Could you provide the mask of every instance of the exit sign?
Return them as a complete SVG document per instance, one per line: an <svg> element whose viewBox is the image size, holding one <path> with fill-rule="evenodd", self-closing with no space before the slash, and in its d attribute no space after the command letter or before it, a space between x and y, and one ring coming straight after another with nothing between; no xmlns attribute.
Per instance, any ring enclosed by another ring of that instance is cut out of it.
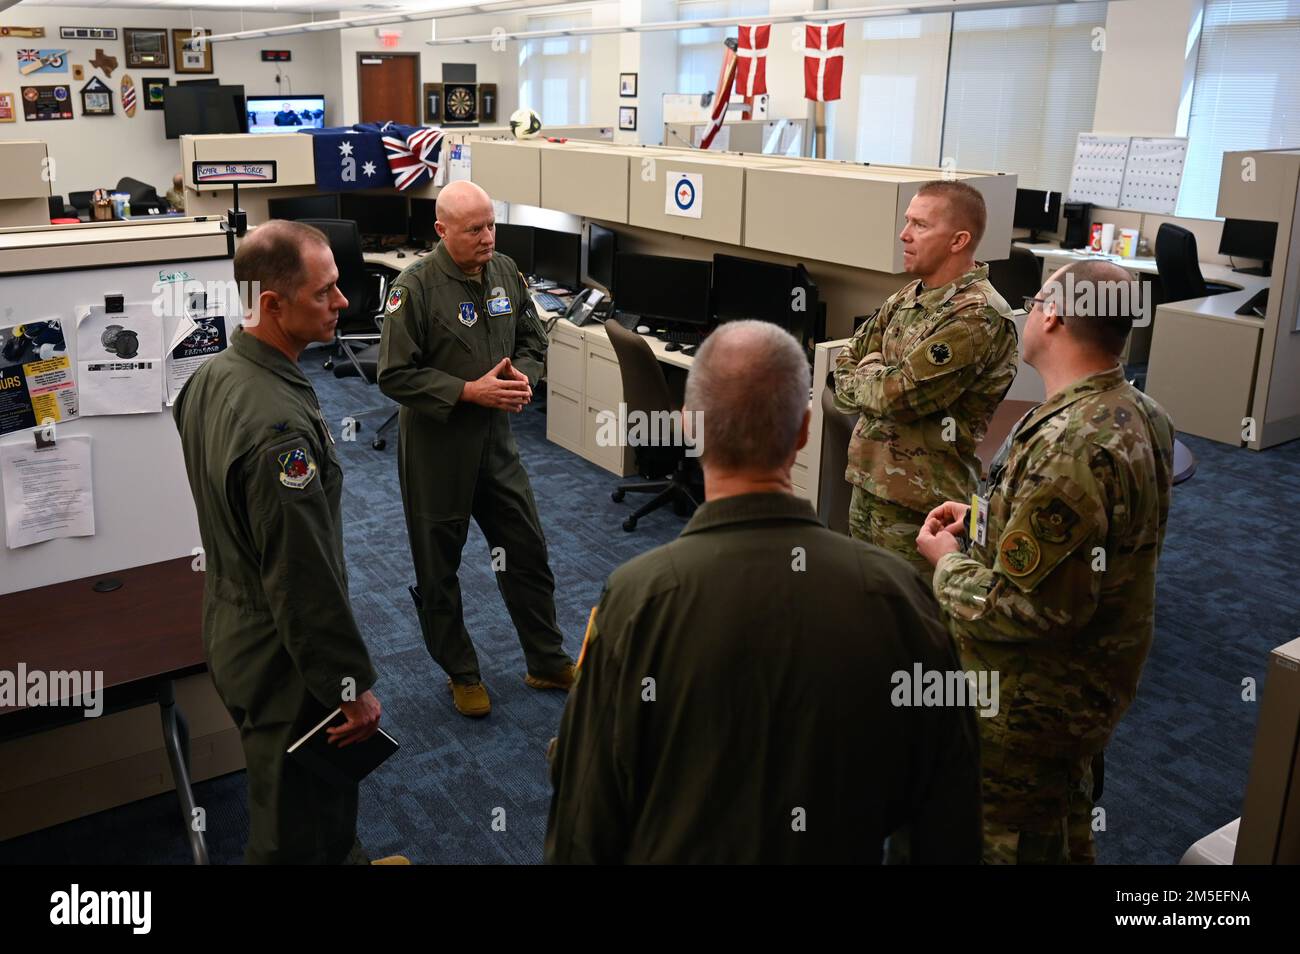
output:
<svg viewBox="0 0 1300 954"><path fill-rule="evenodd" d="M261 50L261 57L263 62L287 62L291 61L291 51L287 50Z"/></svg>

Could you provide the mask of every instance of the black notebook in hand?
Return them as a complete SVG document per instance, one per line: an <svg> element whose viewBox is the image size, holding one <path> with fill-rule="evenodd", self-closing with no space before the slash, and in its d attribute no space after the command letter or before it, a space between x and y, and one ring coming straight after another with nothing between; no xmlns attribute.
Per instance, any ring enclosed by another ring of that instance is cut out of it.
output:
<svg viewBox="0 0 1300 954"><path fill-rule="evenodd" d="M326 780L340 786L355 785L399 749L399 744L381 728L367 740L341 747L328 741L327 729L344 725L347 720L341 708L335 710L321 722L293 744L287 751L289 758Z"/></svg>

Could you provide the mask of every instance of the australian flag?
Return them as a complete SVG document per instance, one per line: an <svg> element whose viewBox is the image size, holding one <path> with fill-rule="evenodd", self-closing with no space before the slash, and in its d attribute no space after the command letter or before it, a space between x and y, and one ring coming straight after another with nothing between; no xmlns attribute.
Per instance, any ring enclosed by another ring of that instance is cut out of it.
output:
<svg viewBox="0 0 1300 954"><path fill-rule="evenodd" d="M318 129L303 129L298 131L314 137L313 148L316 184L320 191L327 192L394 186L394 180L385 151L383 136L376 131L363 130L359 127L333 127Z"/></svg>
<svg viewBox="0 0 1300 954"><path fill-rule="evenodd" d="M437 173L444 131L437 128L405 125L394 122L381 124L360 124L356 128L381 134L396 189L406 190L416 185L433 181Z"/></svg>

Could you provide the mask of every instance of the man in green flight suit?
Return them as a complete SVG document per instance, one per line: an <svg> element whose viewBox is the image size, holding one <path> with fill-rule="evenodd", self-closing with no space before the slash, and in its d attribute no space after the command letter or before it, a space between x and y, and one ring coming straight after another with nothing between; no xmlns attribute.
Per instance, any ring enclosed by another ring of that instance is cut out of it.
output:
<svg viewBox="0 0 1300 954"><path fill-rule="evenodd" d="M1026 302L1025 359L1042 374L1048 398L1021 418L992 463L986 497L944 503L929 514L916 542L920 551L935 567L932 590L946 613L965 669L1000 672L1000 707L994 718L980 719L985 861L991 863L1089 863L1094 860L1092 767L1133 698L1153 638L1156 567L1168 516L1174 428L1163 408L1126 382L1119 359L1130 329L1140 286L1120 266L1103 262L1079 262L1056 271L1035 300ZM967 537L970 552L961 552L958 535Z"/></svg>
<svg viewBox="0 0 1300 954"><path fill-rule="evenodd" d="M377 677L350 608L340 520L342 473L313 388L296 361L308 343L332 341L339 311L348 304L336 285L338 274L326 236L300 223L271 221L243 239L233 261L239 287L251 287L251 315L234 334L227 350L200 367L181 392L174 409L206 558L202 637L213 682L240 733L247 766L251 831L245 855L248 863L366 863L356 836L358 789L327 783L285 755L290 745L339 707L348 721L326 733L340 747L362 741L377 732L382 707L370 689Z"/></svg>
<svg viewBox="0 0 1300 954"><path fill-rule="evenodd" d="M509 415L523 410L543 373L547 339L521 275L511 258L495 253L495 220L491 200L481 188L465 180L447 185L437 196L436 230L441 240L434 252L407 268L395 281L386 304L378 369L379 388L400 404L399 475L418 587L413 593L424 639L432 657L448 675L455 709L469 717L487 716L491 705L464 620L458 570L472 515L491 547L498 586L524 649L529 687L568 690L573 680L573 661L565 654L555 616L554 584L536 504L511 431Z"/></svg>
<svg viewBox="0 0 1300 954"><path fill-rule="evenodd" d="M975 453L995 410L1014 379L1017 365L1016 331L1009 306L988 282L988 265L976 263L973 256L986 227L986 207L981 193L963 182L943 180L924 184L909 203L902 233L905 269L919 277L889 298L837 356L834 371L837 406L844 411L861 413L850 442L846 480L854 485L850 506L851 535L898 553L928 577L932 569L916 551L915 538L927 512L946 499L962 499L974 491L981 469Z"/></svg>

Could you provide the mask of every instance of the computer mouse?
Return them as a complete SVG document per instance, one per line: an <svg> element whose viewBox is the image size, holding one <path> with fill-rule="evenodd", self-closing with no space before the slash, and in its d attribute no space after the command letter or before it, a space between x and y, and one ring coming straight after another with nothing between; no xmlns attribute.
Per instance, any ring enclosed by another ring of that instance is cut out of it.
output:
<svg viewBox="0 0 1300 954"><path fill-rule="evenodd" d="M408 257L404 251L399 251L395 254L397 258L403 258Z"/></svg>
<svg viewBox="0 0 1300 954"><path fill-rule="evenodd" d="M676 342L668 342L665 347L665 351L679 351L682 349L682 345Z"/></svg>
<svg viewBox="0 0 1300 954"><path fill-rule="evenodd" d="M647 335L651 333L651 327L644 325L638 325L635 329L636 333L643 335Z"/></svg>

